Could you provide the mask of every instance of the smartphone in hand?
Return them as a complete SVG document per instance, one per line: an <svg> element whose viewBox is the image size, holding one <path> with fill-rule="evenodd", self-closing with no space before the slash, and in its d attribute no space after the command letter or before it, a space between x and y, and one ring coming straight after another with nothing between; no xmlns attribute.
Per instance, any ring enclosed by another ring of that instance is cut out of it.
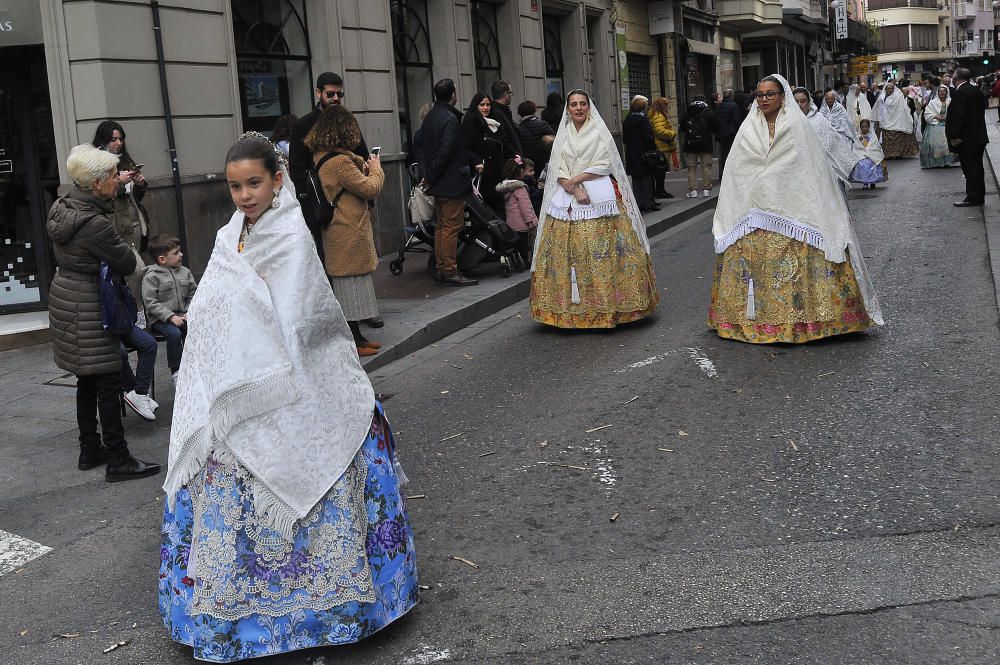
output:
<svg viewBox="0 0 1000 665"><path fill-rule="evenodd" d="M372 157L376 157L380 156L381 146L373 146L371 149L371 155Z"/></svg>

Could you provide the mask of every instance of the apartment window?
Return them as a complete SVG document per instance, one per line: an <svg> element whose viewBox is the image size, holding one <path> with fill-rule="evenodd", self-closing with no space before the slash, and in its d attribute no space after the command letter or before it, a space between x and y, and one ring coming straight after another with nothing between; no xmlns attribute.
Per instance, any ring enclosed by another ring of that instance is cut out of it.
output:
<svg viewBox="0 0 1000 665"><path fill-rule="evenodd" d="M543 38L546 75L546 93L558 92L561 96L564 91L564 66L561 43L561 17L550 14L543 14Z"/></svg>
<svg viewBox="0 0 1000 665"><path fill-rule="evenodd" d="M938 27L935 25L911 25L911 50L916 51L938 51Z"/></svg>
<svg viewBox="0 0 1000 665"><path fill-rule="evenodd" d="M881 42L881 49L883 53L905 51L909 50L909 25L897 25L895 26L883 26L880 28Z"/></svg>
<svg viewBox="0 0 1000 665"><path fill-rule="evenodd" d="M710 43L714 43L715 32L713 28L705 24L690 20L686 18L683 27L685 37L699 41Z"/></svg>
<svg viewBox="0 0 1000 665"><path fill-rule="evenodd" d="M500 52L499 48L497 6L490 2L473 2L471 6L476 77L478 89L489 94L493 82L502 79Z"/></svg>
<svg viewBox="0 0 1000 665"><path fill-rule="evenodd" d="M938 5L938 0L910 0L910 7L916 7L937 9Z"/></svg>
<svg viewBox="0 0 1000 665"><path fill-rule="evenodd" d="M909 6L909 0L868 0L868 10L889 9Z"/></svg>
<svg viewBox="0 0 1000 665"><path fill-rule="evenodd" d="M410 153L413 132L421 125L419 113L422 106L433 101L433 77L428 12L425 0L393 0L389 6L392 25L394 56L396 67L396 88L400 117L400 133L404 152Z"/></svg>

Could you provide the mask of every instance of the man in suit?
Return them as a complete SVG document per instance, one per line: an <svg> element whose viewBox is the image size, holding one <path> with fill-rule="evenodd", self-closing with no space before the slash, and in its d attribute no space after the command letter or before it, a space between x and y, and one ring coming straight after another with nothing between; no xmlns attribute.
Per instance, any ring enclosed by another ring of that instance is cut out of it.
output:
<svg viewBox="0 0 1000 665"><path fill-rule="evenodd" d="M988 142L984 111L985 107L984 98L978 87L970 82L971 74L968 68L959 68L954 72L955 91L952 96L952 102L948 109L946 124L946 134L952 151L957 153L966 181L966 196L963 201L953 203L957 207L980 206L984 204L985 192L985 179L983 161L985 147Z"/></svg>

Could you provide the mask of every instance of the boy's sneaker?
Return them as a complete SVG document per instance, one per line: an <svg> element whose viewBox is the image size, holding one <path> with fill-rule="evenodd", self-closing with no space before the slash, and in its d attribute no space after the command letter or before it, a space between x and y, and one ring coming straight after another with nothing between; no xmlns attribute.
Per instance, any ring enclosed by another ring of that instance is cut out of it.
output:
<svg viewBox="0 0 1000 665"><path fill-rule="evenodd" d="M686 198L697 198L699 193L695 190L691 190L686 194Z"/></svg>
<svg viewBox="0 0 1000 665"><path fill-rule="evenodd" d="M160 405L151 397L148 395L142 396L141 394L140 397L144 397L152 410L154 411L158 409Z"/></svg>
<svg viewBox="0 0 1000 665"><path fill-rule="evenodd" d="M133 390L127 393L123 396L125 403L137 414L146 421L155 421L155 415L148 401L148 397L144 395L139 395Z"/></svg>
<svg viewBox="0 0 1000 665"><path fill-rule="evenodd" d="M708 197L712 196L712 190L708 189L704 189L702 193L703 197Z"/></svg>

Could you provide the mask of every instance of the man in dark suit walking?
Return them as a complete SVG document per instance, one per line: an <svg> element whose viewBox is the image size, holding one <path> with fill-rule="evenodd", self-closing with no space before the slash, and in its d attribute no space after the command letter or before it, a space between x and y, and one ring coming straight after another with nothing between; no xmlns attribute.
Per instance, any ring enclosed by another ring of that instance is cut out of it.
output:
<svg viewBox="0 0 1000 665"><path fill-rule="evenodd" d="M952 151L958 154L966 182L966 196L963 201L953 203L956 207L979 206L984 205L985 191L985 179L983 161L985 147L988 142L984 111L985 107L984 98L978 87L970 83L971 74L968 68L959 68L954 72L955 90L952 96L952 102L948 109L946 124L946 134Z"/></svg>

